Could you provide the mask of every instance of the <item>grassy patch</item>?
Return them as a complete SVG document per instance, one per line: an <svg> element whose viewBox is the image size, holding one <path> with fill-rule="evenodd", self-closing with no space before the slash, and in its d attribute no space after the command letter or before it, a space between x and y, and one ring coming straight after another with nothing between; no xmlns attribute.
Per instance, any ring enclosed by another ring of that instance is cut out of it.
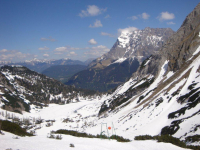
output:
<svg viewBox="0 0 200 150"><path fill-rule="evenodd" d="M26 132L26 129L21 128L18 124L10 122L11 121L4 120L0 120L1 126L1 130L3 130L14 134L20 136L34 136L31 134Z"/></svg>
<svg viewBox="0 0 200 150"><path fill-rule="evenodd" d="M185 141L188 142L196 142L200 141L200 135L193 135L195 136L190 136L186 137Z"/></svg>
<svg viewBox="0 0 200 150"><path fill-rule="evenodd" d="M140 135L142 136L137 136L136 135L135 140L157 140L159 142L170 143L177 146L184 148L188 148L196 150L200 150L200 146L187 146L184 142L179 139L169 135L154 136L146 135ZM199 136L198 137L199 139Z"/></svg>
<svg viewBox="0 0 200 150"><path fill-rule="evenodd" d="M63 134L70 135L78 137L84 137L91 138L95 138L110 139L114 139L118 141L119 142L130 142L130 140L128 139L126 139L120 136L116 135L112 135L111 137L107 137L106 135L93 135L85 133L77 132L78 131L67 130L59 129L61 130L53 131L53 133L58 134Z"/></svg>

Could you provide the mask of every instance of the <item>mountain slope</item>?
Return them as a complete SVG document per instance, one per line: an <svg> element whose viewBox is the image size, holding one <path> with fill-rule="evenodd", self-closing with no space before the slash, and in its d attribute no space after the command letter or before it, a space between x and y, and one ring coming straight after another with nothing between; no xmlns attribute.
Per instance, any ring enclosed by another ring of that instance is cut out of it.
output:
<svg viewBox="0 0 200 150"><path fill-rule="evenodd" d="M97 91L106 91L110 89L114 88L118 85L121 84L128 79L128 77L132 75L132 73L136 71L139 65L139 63L138 61L134 59L135 60L128 60L124 61L121 63L114 63L103 69L97 69L99 70L93 69L89 69L79 72L71 77L66 83L68 85L73 85L78 88L91 89L93 89Z"/></svg>
<svg viewBox="0 0 200 150"><path fill-rule="evenodd" d="M50 103L57 103L64 104L66 103L79 101L84 96L92 94L94 94L94 92L85 90L78 90L71 86L67 86L58 81L53 79L46 76L30 70L28 68L21 66L3 66L0 70L0 106L7 110L19 112L25 111L29 112L30 111L32 106L37 106L41 107L46 106Z"/></svg>
<svg viewBox="0 0 200 150"><path fill-rule="evenodd" d="M189 141L188 139L200 134L199 124L199 117L200 113L199 109L200 105L200 2L195 9L188 15L180 28L166 43L162 48L159 54L153 55L144 61L138 70L133 75L128 82L118 87L112 94L108 96L106 101L103 104L99 112L99 116L105 116L107 121L114 116L118 123L118 127L123 128L125 132L130 132L130 134L148 134L152 135L163 134L169 134L189 142L188 144L199 145L199 141Z"/></svg>
<svg viewBox="0 0 200 150"><path fill-rule="evenodd" d="M43 71L42 70L42 74L44 74L49 77L53 78L60 81L64 83L65 82L73 75L78 72L82 71L82 70L86 69L86 66L82 65L55 65L57 66L52 66L48 68Z"/></svg>
<svg viewBox="0 0 200 150"><path fill-rule="evenodd" d="M143 30L136 30L132 32L124 31L122 32L121 36L119 36L117 41L109 52L98 58L91 63L90 64L88 69L83 72L78 73L70 78L66 85L73 85L76 87L91 89L94 89L100 91L107 91L111 89L116 87L126 81L131 76L133 72L135 72L144 59L148 57L152 54L157 53L160 48L163 44L174 32L170 28L165 29L161 29L157 28L156 29L150 28L146 28ZM87 74L87 78L84 77L84 74Z"/></svg>

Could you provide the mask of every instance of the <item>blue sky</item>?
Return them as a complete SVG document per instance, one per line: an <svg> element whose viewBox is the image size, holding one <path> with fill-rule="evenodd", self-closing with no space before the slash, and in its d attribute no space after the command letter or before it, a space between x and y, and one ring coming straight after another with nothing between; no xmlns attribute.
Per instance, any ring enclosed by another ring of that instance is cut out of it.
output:
<svg viewBox="0 0 200 150"><path fill-rule="evenodd" d="M86 60L89 58L96 58L109 51L115 42L123 29L129 29L133 28L144 29L145 27L160 28L172 28L175 32L180 27L185 18L194 8L199 2L199 0L0 0L0 61L10 61L15 62L34 59L55 59L68 58L76 60Z"/></svg>

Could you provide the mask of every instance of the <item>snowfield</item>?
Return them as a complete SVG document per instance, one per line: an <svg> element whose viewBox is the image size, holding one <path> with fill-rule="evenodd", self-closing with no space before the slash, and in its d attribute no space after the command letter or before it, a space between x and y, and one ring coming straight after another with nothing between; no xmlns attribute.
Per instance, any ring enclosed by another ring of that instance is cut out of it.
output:
<svg viewBox="0 0 200 150"><path fill-rule="evenodd" d="M125 143L118 142L115 140L95 139L74 137L69 135L62 135L62 140L59 140L47 138L47 136L52 130L65 129L78 130L77 125L76 119L80 119L79 124L79 128L87 121L88 126L84 128L89 128L95 134L100 134L101 130L101 125L95 125L89 126L89 123L93 122L94 124L98 123L97 118L98 109L103 101L97 99L93 101L82 101L78 103L73 103L65 105L60 105L50 104L50 106L40 110L30 113L24 113L23 116L19 114L13 113L16 116L21 118L26 117L32 118L35 117L40 117L46 120L55 120L52 126L46 128L46 122L44 122L40 125L41 129L36 129L36 136L30 137L23 137L17 136L7 132L3 131L4 135L0 135L0 149L5 150L10 148L13 150L53 150L57 149L62 150L71 149L70 144L74 144L73 149L80 150L119 150L123 149L128 150L170 150L182 150L183 148L178 147L174 145L167 143L159 143L155 141L150 140L146 141L133 141ZM75 121L69 124L63 122L63 119L68 117L69 117ZM133 137L130 133L129 138L133 140ZM121 129L116 129L117 134ZM6 119L1 116L0 119ZM81 115L83 117L76 118ZM89 118L88 116L94 116ZM5 110L0 110L2 112Z"/></svg>
<svg viewBox="0 0 200 150"><path fill-rule="evenodd" d="M162 143L158 143L155 141L135 141L127 143L123 143L117 142L114 140L88 139L90 138L80 138L71 136L63 135L63 139L62 140L58 140L46 138L46 135L42 136L28 137L19 137L19 139L14 139L12 134L5 132L5 135L0 135L1 139L0 140L0 148L1 150L5 150L10 148L13 150L57 150L55 149L62 150L70 149L81 150L123 150L121 149L128 150L182 150L184 149L178 147L171 144ZM74 144L75 147L70 147L70 144Z"/></svg>

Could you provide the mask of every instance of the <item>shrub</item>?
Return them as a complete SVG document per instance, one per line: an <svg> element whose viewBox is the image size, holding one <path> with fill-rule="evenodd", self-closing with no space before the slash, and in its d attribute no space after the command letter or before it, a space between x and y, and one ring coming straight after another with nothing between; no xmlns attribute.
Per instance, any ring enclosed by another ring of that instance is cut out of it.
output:
<svg viewBox="0 0 200 150"><path fill-rule="evenodd" d="M2 124L1 129L8 132L12 133L19 136L32 136L34 135L26 132L26 129L21 128L18 124L12 122L5 120L7 121L3 120L0 120L0 124Z"/></svg>
<svg viewBox="0 0 200 150"><path fill-rule="evenodd" d="M128 139L126 139L120 136L116 135L112 135L111 137L107 137L106 135L95 135L97 136L85 133L81 133L76 131L69 130L65 130L61 129L62 130L53 131L53 133L58 134L63 134L70 135L78 137L84 137L91 138L95 138L110 139L115 139L119 142L130 142L130 140Z"/></svg>
<svg viewBox="0 0 200 150"><path fill-rule="evenodd" d="M150 140L154 139L152 136L148 135L140 135L142 136L137 136L133 139L138 140Z"/></svg>
<svg viewBox="0 0 200 150"><path fill-rule="evenodd" d="M109 138L111 139L115 139L119 142L130 142L130 140L128 139L126 139L121 136L115 135L113 135Z"/></svg>
<svg viewBox="0 0 200 150"><path fill-rule="evenodd" d="M135 140L158 140L156 141L161 142L170 143L183 148L188 148L196 150L200 150L200 146L187 146L184 142L179 139L169 135L154 136L146 135L140 135L142 136L137 136L136 135ZM199 137L199 135L195 136L194 137L195 140L197 136L198 139ZM186 137L186 140L191 138L192 137L188 137L187 139Z"/></svg>
<svg viewBox="0 0 200 150"><path fill-rule="evenodd" d="M70 143L70 147L75 147L74 144Z"/></svg>

